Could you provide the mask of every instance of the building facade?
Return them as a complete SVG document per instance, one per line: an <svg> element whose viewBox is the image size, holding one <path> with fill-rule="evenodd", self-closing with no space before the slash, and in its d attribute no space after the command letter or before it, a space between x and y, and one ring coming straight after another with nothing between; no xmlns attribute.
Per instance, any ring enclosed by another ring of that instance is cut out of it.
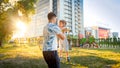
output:
<svg viewBox="0 0 120 68"><path fill-rule="evenodd" d="M108 28L96 26L91 26L93 27L86 27L85 30L85 37L88 38L90 36L92 36L97 39L100 38L104 38L105 39L110 37L110 29Z"/></svg>
<svg viewBox="0 0 120 68"><path fill-rule="evenodd" d="M66 20L67 22L67 27L72 31L68 32L73 35L83 34L84 36L84 32L83 17L83 0L40 0L37 4L36 8L36 12L35 16L33 20L36 20L31 23L33 23L36 25L32 27L35 27L34 35L37 36L42 36L43 34L42 35L43 27L48 23L47 14L50 12L54 12L57 16L58 22L57 22L58 24L59 20Z"/></svg>
<svg viewBox="0 0 120 68"><path fill-rule="evenodd" d="M98 35L98 29L97 29L90 27L86 27L85 30L85 38L90 38L88 37L92 36L97 39L99 38Z"/></svg>
<svg viewBox="0 0 120 68"><path fill-rule="evenodd" d="M112 32L112 37L117 37L115 38L119 37L119 33L117 32Z"/></svg>

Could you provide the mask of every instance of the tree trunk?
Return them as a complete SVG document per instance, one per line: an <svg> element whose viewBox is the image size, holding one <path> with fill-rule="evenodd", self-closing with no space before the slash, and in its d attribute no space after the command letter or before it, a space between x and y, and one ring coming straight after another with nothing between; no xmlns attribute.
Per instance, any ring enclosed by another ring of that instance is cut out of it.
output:
<svg viewBox="0 0 120 68"><path fill-rule="evenodd" d="M2 47L2 40L0 40L0 47Z"/></svg>

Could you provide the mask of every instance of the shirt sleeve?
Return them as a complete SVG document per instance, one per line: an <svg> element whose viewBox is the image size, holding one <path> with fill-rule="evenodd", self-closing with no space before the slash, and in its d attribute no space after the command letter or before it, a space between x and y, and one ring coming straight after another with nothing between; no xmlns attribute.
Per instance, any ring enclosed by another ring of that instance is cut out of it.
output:
<svg viewBox="0 0 120 68"><path fill-rule="evenodd" d="M62 33L61 29L57 26L54 26L53 28L53 32L56 34L61 34Z"/></svg>

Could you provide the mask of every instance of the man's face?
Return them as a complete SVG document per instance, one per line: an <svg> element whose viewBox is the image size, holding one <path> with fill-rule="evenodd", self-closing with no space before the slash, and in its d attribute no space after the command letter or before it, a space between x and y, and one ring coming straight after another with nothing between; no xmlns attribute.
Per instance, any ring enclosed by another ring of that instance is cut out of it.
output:
<svg viewBox="0 0 120 68"><path fill-rule="evenodd" d="M52 23L56 23L57 19L56 17L53 17L52 21L54 22Z"/></svg>

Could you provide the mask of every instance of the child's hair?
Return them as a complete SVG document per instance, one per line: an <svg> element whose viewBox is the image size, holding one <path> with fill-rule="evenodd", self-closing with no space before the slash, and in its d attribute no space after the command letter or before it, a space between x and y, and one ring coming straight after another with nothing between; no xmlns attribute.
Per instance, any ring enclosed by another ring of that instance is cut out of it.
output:
<svg viewBox="0 0 120 68"><path fill-rule="evenodd" d="M66 25L64 26L68 25L67 24L65 20L60 20L60 22L61 22Z"/></svg>

